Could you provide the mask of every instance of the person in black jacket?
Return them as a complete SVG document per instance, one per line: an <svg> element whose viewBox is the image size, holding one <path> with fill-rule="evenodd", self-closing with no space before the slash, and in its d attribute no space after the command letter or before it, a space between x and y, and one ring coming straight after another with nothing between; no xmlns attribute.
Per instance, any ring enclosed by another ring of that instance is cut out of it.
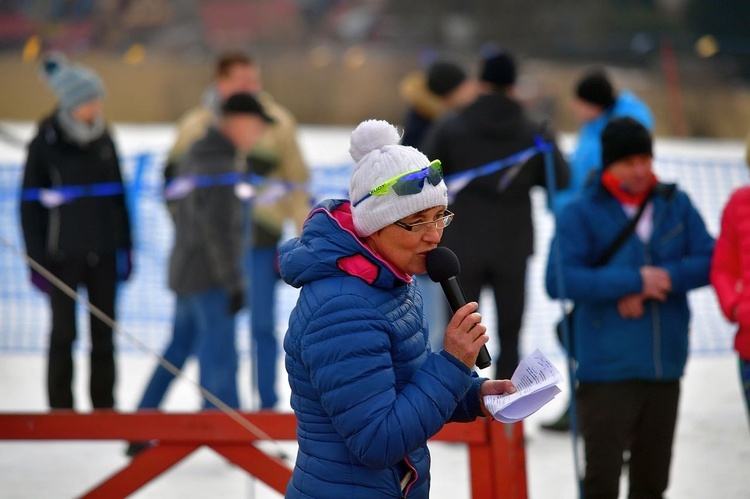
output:
<svg viewBox="0 0 750 499"><path fill-rule="evenodd" d="M533 252L533 228L529 190L535 186L546 186L544 154L537 152L527 159L493 173L476 177L456 193L448 208L456 214L456 230L445 234L443 244L455 252L461 263L461 283L468 301L477 301L484 285L493 289L497 313L497 326L500 343L500 357L496 363L496 378L510 378L519 362L518 343L525 301L525 286L527 259ZM516 68L512 57L503 51L484 58L480 76L480 95L473 103L433 125L422 144L424 154L442 162L446 178L500 160L534 147L537 139L546 135L542 127L530 120L519 103L513 98ZM557 146L552 143L557 188L567 186L569 168Z"/></svg>
<svg viewBox="0 0 750 499"><path fill-rule="evenodd" d="M42 77L59 98L58 107L39 124L37 134L29 145L23 180L20 213L27 254L71 288L86 286L89 302L114 320L117 279L128 279L132 266L130 254L132 246L130 226L117 151L103 119L102 106L104 87L99 77L88 68L70 63L62 54L54 53L43 60ZM47 387L50 409L74 409L72 387L73 372L72 345L76 338L76 305L73 299L56 287L31 268L31 283L50 297L52 327L49 345ZM114 408L115 361L112 328L91 315L90 392L93 409Z"/></svg>

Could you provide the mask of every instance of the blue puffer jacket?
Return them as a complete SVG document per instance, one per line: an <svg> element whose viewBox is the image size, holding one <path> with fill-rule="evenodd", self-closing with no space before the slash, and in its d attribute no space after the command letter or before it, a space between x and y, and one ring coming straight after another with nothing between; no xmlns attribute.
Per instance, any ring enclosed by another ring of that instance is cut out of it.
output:
<svg viewBox="0 0 750 499"><path fill-rule="evenodd" d="M425 441L440 430L447 421L470 421L480 414L479 387L483 380L447 352L431 353L426 322L422 312L422 298L411 276L400 273L372 252L355 236L348 201L326 200L314 208L304 226L301 237L290 240L280 248L279 263L282 279L301 291L284 340L285 362L292 391L291 404L297 418L299 448L293 476L287 490L286 498L402 498L400 482L408 469L413 471L412 481L406 489L406 498L428 498L430 458Z"/></svg>
<svg viewBox="0 0 750 499"><path fill-rule="evenodd" d="M555 208L558 213L575 197L582 191L593 170L600 169L602 160L601 141L601 133L611 119L619 117L630 117L638 121L653 133L654 119L648 106L635 95L628 91L623 91L618 96L614 105L609 108L599 117L582 125L579 132L577 145L569 163L570 171L570 180L566 189L558 191L555 201Z"/></svg>
<svg viewBox="0 0 750 499"><path fill-rule="evenodd" d="M707 232L703 221L686 194L671 185L657 184L651 199L653 203L653 233L647 245L634 232L605 266L592 267L627 224L628 219L620 204L598 181L587 188L582 195L564 209L558 221L557 234L566 296L576 303L573 325L575 352L578 363L577 380L591 382L629 380L675 380L682 376L688 353L688 329L690 317L686 293L690 290L708 284L709 266L715 240ZM650 300L645 303L645 315L638 319L625 319L618 314L617 303L622 296L642 291L640 268L645 265L662 267L671 274L672 290L665 302ZM553 239L547 268L546 285L551 298L560 298L557 283L558 270Z"/></svg>

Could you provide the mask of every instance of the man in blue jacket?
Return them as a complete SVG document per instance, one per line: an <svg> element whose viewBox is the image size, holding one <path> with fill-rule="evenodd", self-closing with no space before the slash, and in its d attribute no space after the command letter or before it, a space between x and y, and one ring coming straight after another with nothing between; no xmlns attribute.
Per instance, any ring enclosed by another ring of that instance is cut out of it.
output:
<svg viewBox="0 0 750 499"><path fill-rule="evenodd" d="M686 292L707 284L710 260L714 241L687 195L672 185L659 183L652 170L652 139L647 129L633 118L616 118L602 132L602 174L562 211L557 228L557 249L554 240L545 279L551 297L572 299L576 305L573 327L577 388L578 420L585 446L586 468L583 486L585 498L617 498L624 451L630 451L629 497L660 498L667 488L680 387L688 352L689 311ZM632 233L604 265L595 267L595 263L622 231L644 202L645 207ZM563 279L566 296L561 296L558 280ZM560 253L560 269L554 254L558 249Z"/></svg>
<svg viewBox="0 0 750 499"><path fill-rule="evenodd" d="M588 73L577 83L572 107L575 115L582 123L578 136L577 145L570 159L570 180L567 188L558 190L554 199L554 210L559 214L565 206L581 192L588 181L597 177L596 173L601 167L601 134L607 123L613 118L629 116L638 121L652 133L654 129L654 120L648 105L630 91L616 93L607 75L601 70L595 70ZM542 424L543 429L555 431L568 431L570 428L569 407L560 417L553 422Z"/></svg>
<svg viewBox="0 0 750 499"><path fill-rule="evenodd" d="M593 171L598 170L601 165L601 134L606 125L611 119L619 117L632 117L653 133L654 129L654 120L648 105L631 92L626 90L616 93L607 74L601 70L595 70L586 74L576 85L573 106L574 113L581 123L576 147L570 159L570 178L567 188L559 191L555 200L555 209L559 213L562 208L581 192Z"/></svg>

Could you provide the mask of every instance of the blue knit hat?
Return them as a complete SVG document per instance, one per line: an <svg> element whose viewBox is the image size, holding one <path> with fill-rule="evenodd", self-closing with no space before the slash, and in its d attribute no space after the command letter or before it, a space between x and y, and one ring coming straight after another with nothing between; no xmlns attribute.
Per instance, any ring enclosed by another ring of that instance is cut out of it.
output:
<svg viewBox="0 0 750 499"><path fill-rule="evenodd" d="M81 105L94 100L102 99L105 94L104 86L100 77L92 70L84 66L72 63L61 52L51 52L41 61L41 75L45 82L58 97L60 109L72 110Z"/></svg>

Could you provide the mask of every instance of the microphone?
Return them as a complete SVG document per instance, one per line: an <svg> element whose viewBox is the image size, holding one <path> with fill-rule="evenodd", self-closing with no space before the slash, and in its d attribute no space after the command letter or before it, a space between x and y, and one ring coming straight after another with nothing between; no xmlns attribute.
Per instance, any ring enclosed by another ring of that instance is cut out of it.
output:
<svg viewBox="0 0 750 499"><path fill-rule="evenodd" d="M426 266L427 272L431 280L435 282L439 282L445 294L452 312L454 312L468 303L458 281L457 276L460 272L460 264L458 259L454 252L446 247L438 247L428 253L426 257ZM485 345L482 345L477 357L475 364L481 369L488 368L491 364L491 357Z"/></svg>

